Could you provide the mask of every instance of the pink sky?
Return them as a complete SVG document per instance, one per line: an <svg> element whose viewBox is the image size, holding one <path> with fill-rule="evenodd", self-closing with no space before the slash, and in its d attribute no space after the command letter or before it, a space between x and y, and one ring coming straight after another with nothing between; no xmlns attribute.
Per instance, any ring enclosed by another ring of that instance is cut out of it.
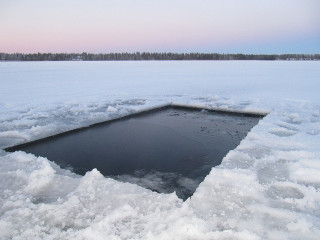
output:
<svg viewBox="0 0 320 240"><path fill-rule="evenodd" d="M133 52L137 51L212 52L279 53L282 51L291 52L320 53L320 0L241 0L230 0L226 1L208 0L96 0L89 1L81 0L59 0L51 1L35 0L31 1L23 0L17 1L1 0L0 5L0 52L84 52Z"/></svg>

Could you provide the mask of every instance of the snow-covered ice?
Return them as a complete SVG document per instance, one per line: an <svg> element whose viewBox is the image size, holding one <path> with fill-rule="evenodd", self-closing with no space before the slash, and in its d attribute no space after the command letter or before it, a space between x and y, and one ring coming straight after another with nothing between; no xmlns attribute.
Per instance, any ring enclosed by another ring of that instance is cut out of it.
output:
<svg viewBox="0 0 320 240"><path fill-rule="evenodd" d="M320 239L320 62L244 61L188 61L152 62L0 62L0 165L0 239L246 239ZM82 177L63 169L47 159L22 152L7 153L3 149L10 146L131 113L136 111L170 102L201 105L208 107L253 111L270 111L269 115L259 122L235 150L229 152L220 166L213 168L191 198L184 202L173 194L160 194L135 185L103 177L97 170L92 170Z"/></svg>

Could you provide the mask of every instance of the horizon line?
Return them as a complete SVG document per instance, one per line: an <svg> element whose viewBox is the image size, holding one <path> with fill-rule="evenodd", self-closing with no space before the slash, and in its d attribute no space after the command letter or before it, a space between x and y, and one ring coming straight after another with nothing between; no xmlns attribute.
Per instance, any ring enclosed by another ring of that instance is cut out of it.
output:
<svg viewBox="0 0 320 240"><path fill-rule="evenodd" d="M104 54L141 54L145 53L152 54L180 54L178 55L187 54L208 54L229 55L248 55L246 56L255 55L253 56L262 55L266 55L270 56L274 55L278 56L285 55L310 55L308 56L315 55L319 55L320 53L268 53L243 53L239 52L233 53L210 52L174 52L168 51L170 52L163 51L165 52L159 51L145 51L125 52L102 52L96 53L83 51L81 52L30 52L26 53L20 52L10 52L12 53L6 52L0 52L0 54L10 54L8 55L15 54L27 55L32 54L79 54L77 55L86 54L91 54L95 55Z"/></svg>

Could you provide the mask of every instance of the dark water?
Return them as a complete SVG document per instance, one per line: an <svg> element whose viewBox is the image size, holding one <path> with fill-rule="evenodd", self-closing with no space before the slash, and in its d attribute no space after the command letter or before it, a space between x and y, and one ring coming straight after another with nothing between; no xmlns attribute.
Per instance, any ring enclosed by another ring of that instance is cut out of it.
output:
<svg viewBox="0 0 320 240"><path fill-rule="evenodd" d="M72 169L75 173L83 175L94 168L98 169L103 175L120 180L137 184L155 191L167 193L175 191L180 198L185 199L191 196L199 184L210 171L213 166L219 165L226 154L237 146L251 128L258 123L260 118L213 113L204 111L195 111L176 109L167 109L151 113L88 128L79 131L33 143L13 150L21 150L40 156L46 157L64 168Z"/></svg>

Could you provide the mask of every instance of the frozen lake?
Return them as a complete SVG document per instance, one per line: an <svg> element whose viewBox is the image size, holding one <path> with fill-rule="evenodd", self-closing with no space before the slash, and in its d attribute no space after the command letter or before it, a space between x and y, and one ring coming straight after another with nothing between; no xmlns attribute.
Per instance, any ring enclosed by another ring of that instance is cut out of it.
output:
<svg viewBox="0 0 320 240"><path fill-rule="evenodd" d="M162 62L151 61L147 62L0 62L0 149L18 144L106 120L151 107L173 102L234 110L269 111L269 115L257 124L240 143L238 147L227 154L219 167L214 167L192 196L184 202L174 194L159 194L133 184L125 183L104 177L96 170L89 171L83 177L62 169L46 159L22 152L10 153L0 150L0 239L130 239L166 239L174 237L178 239L317 239L320 235L320 94L320 62L278 61L182 61Z"/></svg>

